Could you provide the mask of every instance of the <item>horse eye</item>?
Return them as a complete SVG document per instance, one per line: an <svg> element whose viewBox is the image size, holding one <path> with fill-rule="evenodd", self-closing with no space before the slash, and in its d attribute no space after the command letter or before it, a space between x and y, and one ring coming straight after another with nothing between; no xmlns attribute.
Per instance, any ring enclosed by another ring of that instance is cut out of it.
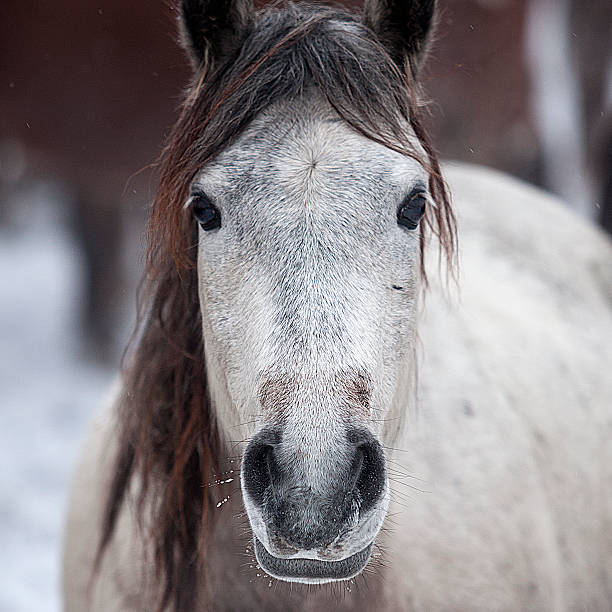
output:
<svg viewBox="0 0 612 612"><path fill-rule="evenodd" d="M397 215L398 224L405 227L410 230L414 230L418 225L425 212L428 199L427 193L423 191L421 191L414 193L414 192L409 195L399 207Z"/></svg>
<svg viewBox="0 0 612 612"><path fill-rule="evenodd" d="M207 196L201 193L196 193L191 195L188 204L194 217L199 223L203 230L208 231L220 228L221 226L221 217L220 212L217 207L213 204Z"/></svg>

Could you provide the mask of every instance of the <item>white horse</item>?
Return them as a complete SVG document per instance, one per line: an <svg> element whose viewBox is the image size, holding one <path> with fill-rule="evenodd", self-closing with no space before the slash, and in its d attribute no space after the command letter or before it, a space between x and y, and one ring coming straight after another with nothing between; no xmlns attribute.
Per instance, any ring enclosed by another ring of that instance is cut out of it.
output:
<svg viewBox="0 0 612 612"><path fill-rule="evenodd" d="M248 0L185 0L182 5L183 40L194 62L194 82L165 153L159 192L152 214L144 314L136 345L109 409L94 426L75 477L66 534L64 588L66 611L201 610L316 610L609 612L612 608L612 385L611 248L607 238L543 193L486 169L451 165L444 168L456 209L460 244L458 292L442 266L429 265L429 290L423 286L424 257L436 264L437 244L454 260L455 221L437 163L419 119L417 78L434 11L434 0L369 0L361 22L342 11L301 6L255 14Z"/></svg>

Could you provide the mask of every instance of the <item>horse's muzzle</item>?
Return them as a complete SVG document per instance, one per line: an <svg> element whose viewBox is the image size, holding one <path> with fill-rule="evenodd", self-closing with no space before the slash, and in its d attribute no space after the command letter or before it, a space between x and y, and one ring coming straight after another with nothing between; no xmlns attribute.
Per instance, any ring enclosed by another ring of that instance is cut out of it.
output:
<svg viewBox="0 0 612 612"><path fill-rule="evenodd" d="M255 535L255 551L259 563L269 574L281 579L305 582L324 582L351 578L360 572L369 560L373 541L381 526L386 512L388 489L382 447L368 431L355 429L348 432L341 451L342 459L329 457L329 471L325 472L325 457L310 458L297 469L290 453L281 448L282 436L278 431L264 430L255 436L248 445L243 458L241 477L246 509ZM318 466L313 476L303 471L310 464Z"/></svg>

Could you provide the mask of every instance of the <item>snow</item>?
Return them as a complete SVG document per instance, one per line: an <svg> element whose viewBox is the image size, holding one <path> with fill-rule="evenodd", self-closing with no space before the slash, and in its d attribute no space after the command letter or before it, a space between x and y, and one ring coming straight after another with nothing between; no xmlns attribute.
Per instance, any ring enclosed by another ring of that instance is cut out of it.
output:
<svg viewBox="0 0 612 612"><path fill-rule="evenodd" d="M45 186L41 189L31 188L12 201L0 218L0 565L0 612L55 612L61 609L60 584L62 530L70 475L86 425L107 390L114 371L87 362L80 353L79 331L76 327L82 272L79 252L66 229L60 196Z"/></svg>

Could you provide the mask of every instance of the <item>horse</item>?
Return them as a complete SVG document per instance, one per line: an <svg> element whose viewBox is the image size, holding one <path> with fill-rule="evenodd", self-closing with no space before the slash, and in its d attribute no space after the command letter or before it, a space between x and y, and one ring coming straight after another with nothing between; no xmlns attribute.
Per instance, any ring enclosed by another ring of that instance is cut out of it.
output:
<svg viewBox="0 0 612 612"><path fill-rule="evenodd" d="M193 80L165 149L148 229L148 248L139 326L108 406L91 428L73 483L66 528L63 575L65 611L204 610L567 611L603 612L612 609L612 443L610 315L611 244L604 234L562 207L554 197L486 168L439 163L423 123L424 104L418 81L436 18L435 0L366 0L362 16L329 7L296 3L256 11L249 0L183 0L180 12L181 38L193 66Z"/></svg>

